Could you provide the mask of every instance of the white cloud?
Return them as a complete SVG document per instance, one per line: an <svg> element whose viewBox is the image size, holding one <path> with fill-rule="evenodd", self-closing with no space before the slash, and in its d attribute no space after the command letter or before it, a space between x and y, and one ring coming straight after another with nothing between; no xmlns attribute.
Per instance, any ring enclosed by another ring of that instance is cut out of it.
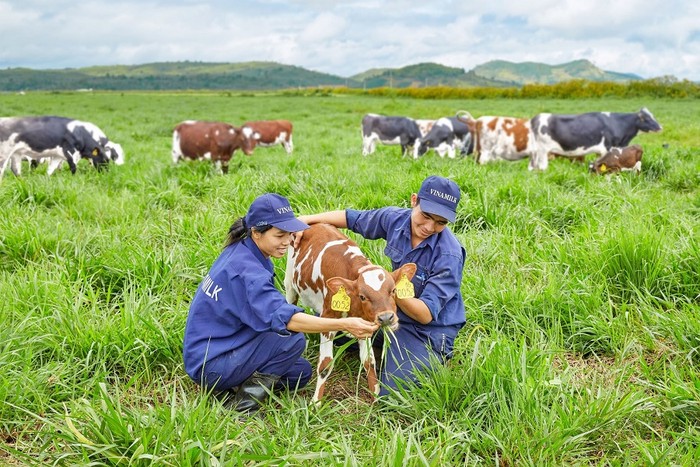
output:
<svg viewBox="0 0 700 467"><path fill-rule="evenodd" d="M698 2L650 0L629 0L624 2L560 0L492 0L488 2L385 0L245 0L234 2L219 0L149 0L145 2L93 0L84 3L53 0L0 1L0 67L56 68L185 60L233 62L255 60L271 60L347 77L371 68L403 66L427 61L468 69L490 60L533 61L556 64L586 57L603 69L651 77L670 74L700 81L700 6Z"/></svg>

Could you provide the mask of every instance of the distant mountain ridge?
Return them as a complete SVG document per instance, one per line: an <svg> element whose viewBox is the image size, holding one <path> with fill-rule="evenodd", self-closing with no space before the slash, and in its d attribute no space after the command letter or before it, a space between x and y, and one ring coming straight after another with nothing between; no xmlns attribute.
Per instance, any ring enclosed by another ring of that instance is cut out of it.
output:
<svg viewBox="0 0 700 467"><path fill-rule="evenodd" d="M179 62L160 62L132 65L97 66L54 70L37 70L25 68L10 68L0 71L0 91L95 89L100 90L181 90L210 89L265 90L330 86L344 86L352 88L368 88L389 87L398 88L439 86L460 87L516 87L533 83L550 84L575 79L623 82L643 79L636 75L601 70L588 60L579 60L559 65L549 65L533 62L514 63L500 60L485 63L465 72L462 68L450 67L434 63L421 63L398 68L371 69L349 77L344 77L308 70L304 68L275 62L258 61L229 63L185 61Z"/></svg>
<svg viewBox="0 0 700 467"><path fill-rule="evenodd" d="M534 62L515 63L501 60L495 60L477 66L472 70L475 74L484 78L502 82L508 82L520 85L531 84L553 84L574 79L582 79L590 81L601 81L624 82L643 79L639 75L621 73L601 70L588 60L578 60L558 65L550 65Z"/></svg>

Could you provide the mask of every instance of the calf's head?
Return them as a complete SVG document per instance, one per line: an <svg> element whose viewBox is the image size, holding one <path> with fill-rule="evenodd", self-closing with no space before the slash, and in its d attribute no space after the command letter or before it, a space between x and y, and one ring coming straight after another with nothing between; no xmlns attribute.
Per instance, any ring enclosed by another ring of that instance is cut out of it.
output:
<svg viewBox="0 0 700 467"><path fill-rule="evenodd" d="M400 287L412 279L416 271L416 264L408 263L391 273L376 265L368 265L360 269L358 278L354 281L336 276L325 281L328 288L327 304L333 313L345 313L349 316L362 318L394 330L398 327L398 320L396 314L396 305L397 283Z"/></svg>

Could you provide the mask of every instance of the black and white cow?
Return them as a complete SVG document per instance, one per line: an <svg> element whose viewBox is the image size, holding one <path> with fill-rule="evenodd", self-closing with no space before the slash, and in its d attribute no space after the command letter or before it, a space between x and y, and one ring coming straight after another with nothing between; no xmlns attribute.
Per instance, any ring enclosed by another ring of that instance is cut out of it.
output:
<svg viewBox="0 0 700 467"><path fill-rule="evenodd" d="M9 164L14 174L18 176L21 174L21 161L25 159L38 161L49 159L49 168L47 172L50 176L64 159L68 163L73 174L76 170L76 165L80 158L88 159L98 169L109 163L109 159L104 148L92 135L84 122L64 117L49 116L39 117L9 117L0 119L0 178Z"/></svg>
<svg viewBox="0 0 700 467"><path fill-rule="evenodd" d="M561 115L546 113L538 114L531 119L531 126L535 150L530 159L529 170L545 170L548 166L549 154L563 155L573 157L594 153L602 156L615 147L626 147L639 132L656 132L661 131L662 127L647 108L642 108L639 112L633 113L594 112L575 115Z"/></svg>
<svg viewBox="0 0 700 467"><path fill-rule="evenodd" d="M104 148L107 158L112 161L116 165L122 165L125 160L125 156L124 151L121 145L110 140L101 129L92 123L83 121L82 124L90 133L95 140ZM50 159L46 158L43 160L49 163L49 174L61 167L63 161L60 159ZM34 168L38 165L40 161L31 158L31 167Z"/></svg>
<svg viewBox="0 0 700 467"><path fill-rule="evenodd" d="M366 114L362 120L363 152L364 156L371 154L375 151L376 143L380 142L387 145L393 145L400 144L402 149L402 155L406 154L410 148L415 151L420 140L421 134L418 125L415 120L407 117L395 116L385 116L374 114Z"/></svg>
<svg viewBox="0 0 700 467"><path fill-rule="evenodd" d="M449 158L454 158L457 150L462 154L467 154L472 152L471 135L468 125L457 117L444 117L437 120L428 133L421 139L417 150L414 154L414 158L424 155L429 149L434 149L443 158L446 152Z"/></svg>

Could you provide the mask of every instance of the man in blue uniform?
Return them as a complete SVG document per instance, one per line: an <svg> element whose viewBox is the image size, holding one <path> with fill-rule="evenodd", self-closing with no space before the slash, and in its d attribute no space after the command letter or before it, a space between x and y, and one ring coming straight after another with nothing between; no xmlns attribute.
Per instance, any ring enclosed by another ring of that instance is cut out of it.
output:
<svg viewBox="0 0 700 467"><path fill-rule="evenodd" d="M418 371L430 367L434 360L443 363L451 358L455 337L465 323L465 310L460 288L466 253L447 225L455 221L457 206L461 196L459 188L455 182L444 177L430 176L424 180L418 193L413 193L410 198L411 208L387 207L364 211L349 209L299 217L307 224L325 222L340 228L347 228L369 239L384 238L387 243L384 251L391 261L394 269L410 262L417 263L417 272L411 281L414 289L414 297L396 298L400 326L391 340L385 363L383 361L381 395L387 394L389 388L396 388L401 381L416 381Z"/></svg>
<svg viewBox="0 0 700 467"><path fill-rule="evenodd" d="M274 268L270 257L280 258L285 255L295 233L309 227L296 218L287 199L277 194L269 193L255 198L245 217L238 218L229 230L226 246L199 286L192 301L185 329L183 355L186 372L195 382L216 393L227 395L236 409L243 412L255 411L271 390L286 387L303 387L310 379L312 372L310 363L301 357L306 345L304 332L346 331L359 338L370 337L377 328L376 324L357 318L329 319L306 314L303 308L287 303L284 296L274 285Z"/></svg>

